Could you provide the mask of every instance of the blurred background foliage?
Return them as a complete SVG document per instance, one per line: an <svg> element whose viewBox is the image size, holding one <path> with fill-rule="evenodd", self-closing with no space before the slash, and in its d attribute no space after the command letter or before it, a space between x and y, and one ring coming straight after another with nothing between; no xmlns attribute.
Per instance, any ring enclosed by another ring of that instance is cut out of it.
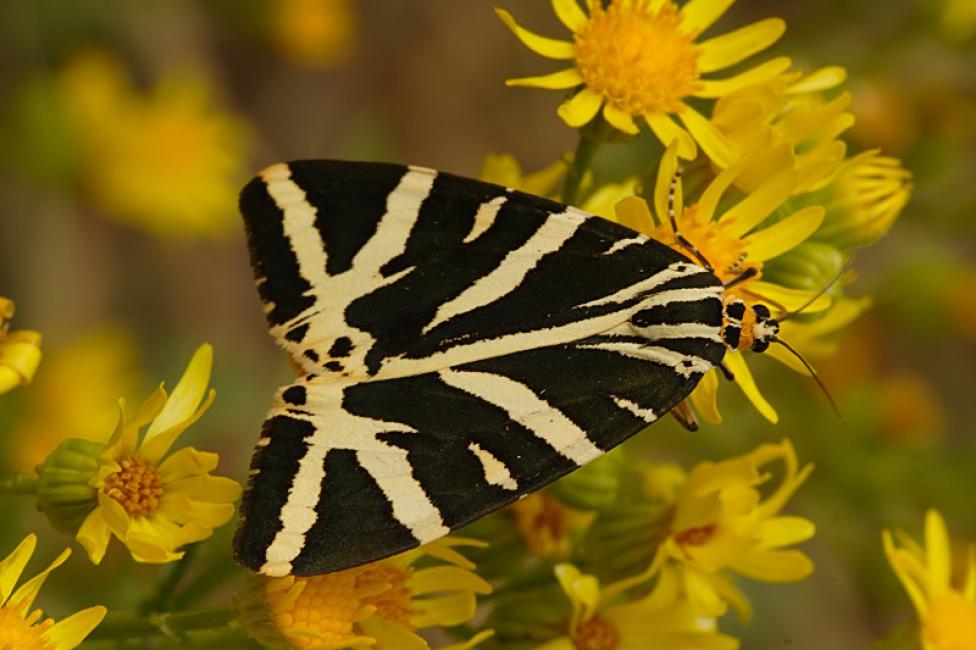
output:
<svg viewBox="0 0 976 650"><path fill-rule="evenodd" d="M191 443L221 452L221 473L241 480L273 389L290 377L288 362L266 334L236 211L236 192L254 172L277 160L325 157L408 162L475 176L486 154L514 154L526 170L540 169L574 147L577 134L552 116L558 94L505 89L503 79L536 71L534 56L516 44L485 1L392 3L364 0L227 0L130 3L105 0L5 0L0 9L0 294L17 301L16 326L40 330L44 337L44 360L32 386L0 397L0 468L5 473L34 466L65 437L101 437L112 427L117 397L139 401L161 377L172 387L189 353L203 340L214 344L217 402L205 419L188 434ZM861 648L912 616L910 606L881 552L879 529L900 526L917 536L925 507L938 507L959 537L976 537L976 436L976 182L976 4L971 0L829 0L785 3L739 0L722 22L734 26L773 14L787 19L788 33L776 47L808 70L831 64L847 67L857 123L846 135L856 148L880 147L914 172L915 192L900 221L880 243L856 258L854 295L873 295L873 307L840 337L837 355L817 362L848 423L835 420L811 382L761 358L753 366L782 420L771 426L734 390L721 391L722 424L690 434L668 420L628 445L651 461L693 462L743 453L761 442L791 437L801 460L817 466L792 508L818 523L818 535L806 547L818 565L812 579L792 585L746 585L758 614L748 627L731 618L722 627L749 647ZM93 588L109 609L148 597L145 584L160 568L135 565L118 547L105 558L113 582L84 561L75 561L50 578L45 607L54 615L90 604ZM65 543L23 500L0 496L0 549L11 549L27 529L38 531L48 555ZM540 1L519 6L519 17L542 33L557 31L549 5ZM611 180L626 154L610 144L600 154L595 171ZM187 597L205 603L210 595L203 588ZM227 558L212 571L235 572Z"/></svg>

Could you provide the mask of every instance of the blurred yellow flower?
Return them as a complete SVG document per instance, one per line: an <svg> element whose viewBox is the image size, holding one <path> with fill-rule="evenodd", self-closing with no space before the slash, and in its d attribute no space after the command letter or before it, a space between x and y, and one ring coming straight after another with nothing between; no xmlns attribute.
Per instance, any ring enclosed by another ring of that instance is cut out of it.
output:
<svg viewBox="0 0 976 650"><path fill-rule="evenodd" d="M290 647L323 650L353 647L375 647L390 650L427 650L429 644L415 631L432 627L462 625L475 615L476 594L488 594L491 586L473 572L474 565L454 548L458 546L481 546L480 541L447 537L388 559L333 573L309 577L288 576L279 578L253 577L250 585L236 596L236 604L242 624L252 637L266 644L283 643ZM472 646L490 635L486 630L465 643L449 646L455 650ZM422 569L412 566L422 559L425 563Z"/></svg>
<svg viewBox="0 0 976 650"><path fill-rule="evenodd" d="M133 341L123 330L105 327L82 334L63 347L47 350L44 370L28 394L24 417L13 424L7 443L14 467L32 468L41 463L60 442L69 437L105 442L118 415L118 408L114 403L119 395L132 394L137 388L139 376L136 366L136 353Z"/></svg>
<svg viewBox="0 0 976 650"><path fill-rule="evenodd" d="M66 549L43 571L14 590L28 561L36 548L37 536L30 533L14 550L0 562L0 648L7 650L70 650L77 647L102 620L107 612L105 607L95 606L79 611L57 622L50 618L44 619L42 609L30 610L48 575L67 560L72 550Z"/></svg>
<svg viewBox="0 0 976 650"><path fill-rule="evenodd" d="M952 584L952 556L949 538L943 518L937 510L928 510L925 520L925 544L924 548L900 531L896 534L901 547L895 546L895 538L889 530L882 531L883 548L890 564L909 596L917 612L921 625L919 640L924 650L972 650L976 632L976 544L969 543L965 560L964 582L959 588Z"/></svg>
<svg viewBox="0 0 976 650"><path fill-rule="evenodd" d="M665 145L677 140L682 158L696 158L696 140L710 158L723 167L731 163L732 155L726 137L685 101L689 96L708 99L720 98L739 89L774 78L790 66L789 58L777 58L725 79L705 79L701 76L733 66L774 44L785 31L785 22L773 17L700 42L697 37L721 17L732 3L727 0L689 0L680 8L670 0L613 0L606 6L599 0L587 0L585 13L575 0L552 0L556 15L572 34L572 42L542 37L520 27L506 10L495 9L502 20L529 49L547 58L573 61L573 66L544 76L508 80L508 85L560 90L580 88L558 108L558 114L570 127L580 127L590 122L602 110L603 118L617 130L632 134L639 132L635 118L642 118ZM671 115L679 117L684 126L677 125Z"/></svg>
<svg viewBox="0 0 976 650"><path fill-rule="evenodd" d="M847 160L830 182L826 190L829 197L824 200L826 214L822 228L817 232L817 238L843 248L868 245L887 233L907 203L912 193L911 172L904 168L898 159L881 155L876 149L861 153Z"/></svg>
<svg viewBox="0 0 976 650"><path fill-rule="evenodd" d="M201 78L192 74L167 73L147 95L137 92L122 65L107 55L87 54L74 59L62 73L59 85L81 143L84 181L93 199L106 215L159 235L219 235L237 226L236 205L237 190L247 175L244 166L250 134L242 119L213 103L213 92Z"/></svg>
<svg viewBox="0 0 976 650"><path fill-rule="evenodd" d="M814 569L811 560L801 551L785 548L813 537L815 525L807 519L778 514L813 469L811 464L799 469L795 451L787 439L778 444L765 444L744 455L718 462L703 462L694 467L677 493L668 536L659 548L653 566L662 569L662 584L658 584L658 591L672 591L675 583L680 583L680 590L697 610L711 616L723 615L730 600L744 616L748 616L748 603L723 572L727 570L749 578L769 582L793 582L807 577ZM760 488L772 478L766 466L781 461L784 466L779 485L764 496Z"/></svg>
<svg viewBox="0 0 976 650"><path fill-rule="evenodd" d="M602 590L597 577L582 573L572 564L559 564L555 569L556 576L563 591L571 603L572 611L567 634L538 646L536 650L620 650L644 648L680 648L684 650L734 650L739 647L738 641L717 631L715 619L698 610L687 600L664 600L654 595L628 602L620 597L624 583L612 583Z"/></svg>
<svg viewBox="0 0 976 650"><path fill-rule="evenodd" d="M514 520L516 528L530 553L536 557L550 559L567 557L571 550L572 534L583 530L592 519L594 514L572 508L564 504L544 491L539 491L528 495L512 504L508 509Z"/></svg>
<svg viewBox="0 0 976 650"><path fill-rule="evenodd" d="M97 490L97 506L87 517L75 535L96 565L100 562L113 535L128 547L134 559L140 562L161 563L179 559L183 554L177 548L207 538L234 515L234 503L241 494L241 486L231 479L209 475L218 465L219 455L186 447L170 454L171 448L181 434L201 417L214 400L215 392L208 388L213 350L205 343L196 351L171 396L160 386L127 422L122 412L113 437L98 457L97 472L89 484ZM142 436L139 430L147 424L148 428Z"/></svg>
<svg viewBox="0 0 976 650"><path fill-rule="evenodd" d="M796 187L797 175L791 163L792 156L788 146L778 145L762 152L756 152L728 167L706 186L697 203L685 207L680 180L675 187L675 219L680 233L712 267L717 277L725 283L736 278L749 268L756 274L726 291L727 297L739 297L748 304L763 303L781 315L813 301L805 310L814 313L830 305L830 297L825 295L815 299L815 291L795 289L762 280L763 264L788 252L809 238L822 223L824 212L822 206L809 206L795 211L768 227L761 227L766 219L785 204ZM627 198L617 204L617 221L672 247L699 263L698 257L675 236L668 218L670 188L678 168L676 147L672 144L662 157L653 198L655 218L644 200L638 197ZM735 381L759 412L772 422L779 420L776 412L759 391L740 350L727 352L724 362L735 376ZM714 369L703 377L691 396L692 403L707 422L720 422L716 401L719 379ZM767 180L733 204L723 199L737 178L744 174L763 174Z"/></svg>
<svg viewBox="0 0 976 650"><path fill-rule="evenodd" d="M22 385L30 383L36 372L41 359L41 333L31 330L21 330L9 331L9 321L13 316L15 308L14 302L0 295L0 395Z"/></svg>
<svg viewBox="0 0 976 650"><path fill-rule="evenodd" d="M315 68L327 68L337 65L347 58L355 41L357 29L356 5L350 0L275 0L272 7L271 33L277 49L289 60L298 65Z"/></svg>
<svg viewBox="0 0 976 650"><path fill-rule="evenodd" d="M729 94L716 102L711 120L715 127L725 135L733 152L732 160L738 160L749 154L783 144L788 145L796 175L794 192L799 193L822 187L842 162L846 154L846 145L840 138L841 134L854 124L854 115L850 112L851 96L846 91L830 99L824 94L839 87L846 79L846 69L831 65L807 75L794 71L783 73L764 83L751 86ZM748 192L766 180L759 172L740 175L735 184Z"/></svg>
<svg viewBox="0 0 976 650"><path fill-rule="evenodd" d="M941 19L943 29L949 37L961 43L971 38L976 31L976 5L970 0L943 0L943 9Z"/></svg>

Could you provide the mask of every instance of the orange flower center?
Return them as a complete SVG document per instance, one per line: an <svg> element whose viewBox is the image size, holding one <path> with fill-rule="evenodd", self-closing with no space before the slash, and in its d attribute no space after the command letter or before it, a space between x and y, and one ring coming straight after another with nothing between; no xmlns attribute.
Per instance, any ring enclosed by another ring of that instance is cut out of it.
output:
<svg viewBox="0 0 976 650"><path fill-rule="evenodd" d="M120 503L129 515L147 517L155 513L164 492L162 482L155 468L148 465L142 460L135 456L124 458L120 461L121 470L107 476L103 486L103 492Z"/></svg>
<svg viewBox="0 0 976 650"><path fill-rule="evenodd" d="M56 650L55 646L44 636L45 632L55 624L51 618L37 623L42 615L41 610L36 610L24 618L23 607L8 604L0 608L0 647L4 650Z"/></svg>
<svg viewBox="0 0 976 650"><path fill-rule="evenodd" d="M683 109L682 99L698 90L698 60L701 52L693 39L698 35L693 31L681 31L683 17L674 3L669 1L655 11L648 0L616 1L605 9L599 1L590 1L590 17L586 25L576 36L576 61L586 85L604 96L609 104L631 115L640 115L659 112L675 112Z"/></svg>
<svg viewBox="0 0 976 650"><path fill-rule="evenodd" d="M556 500L544 493L535 493L512 504L510 511L514 517L517 529L533 555L543 558L563 557L568 552L568 538L569 526L566 508Z"/></svg>
<svg viewBox="0 0 976 650"><path fill-rule="evenodd" d="M326 647L340 647L343 643L355 640L354 623L360 620L360 603L356 593L356 569L306 578L294 578L295 582L291 589L276 589L277 581L268 581L265 590L265 596L271 617L275 625L293 647L299 648Z"/></svg>
<svg viewBox="0 0 976 650"><path fill-rule="evenodd" d="M615 650L618 645L618 632L610 623L597 616L593 616L579 625L573 638L574 645L577 650Z"/></svg>
<svg viewBox="0 0 976 650"><path fill-rule="evenodd" d="M932 601L922 634L925 640L938 650L970 650L976 637L976 602L967 599L957 592L953 591Z"/></svg>
<svg viewBox="0 0 976 650"><path fill-rule="evenodd" d="M375 594L363 597L363 604L375 606L377 615L385 619L393 621L405 626L409 626L411 617L418 615L421 611L413 608L411 600L411 591L406 583L412 574L410 570L383 563L377 563L366 566L356 579L357 588L368 593L378 586L383 585L389 587Z"/></svg>
<svg viewBox="0 0 976 650"><path fill-rule="evenodd" d="M686 529L675 533L674 538L675 542L681 545L700 546L708 542L714 534L717 528L716 524L712 523L704 526Z"/></svg>

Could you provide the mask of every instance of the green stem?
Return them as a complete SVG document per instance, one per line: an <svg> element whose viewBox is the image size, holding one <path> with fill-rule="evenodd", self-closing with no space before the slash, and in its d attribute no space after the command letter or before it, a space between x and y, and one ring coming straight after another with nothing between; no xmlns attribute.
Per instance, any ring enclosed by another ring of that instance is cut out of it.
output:
<svg viewBox="0 0 976 650"><path fill-rule="evenodd" d="M19 472L11 476L0 479L0 495L5 494L32 495L36 494L40 480L36 477L24 472Z"/></svg>
<svg viewBox="0 0 976 650"><path fill-rule="evenodd" d="M235 620L236 614L228 607L217 607L189 612L159 613L140 618L134 618L127 615L110 613L86 640L92 641L132 639L159 636L176 637L183 633L199 630L226 628Z"/></svg>
<svg viewBox="0 0 976 650"><path fill-rule="evenodd" d="M183 557L169 568L167 573L156 589L154 593L143 601L139 608L140 615L146 615L166 609L170 604L174 591L185 575L195 555L197 546L195 543L187 548Z"/></svg>
<svg viewBox="0 0 976 650"><path fill-rule="evenodd" d="M568 205L575 205L579 201L580 187L583 179L600 147L611 132L611 127L601 117L597 117L593 122L579 130L579 140L567 173L562 194L562 202Z"/></svg>

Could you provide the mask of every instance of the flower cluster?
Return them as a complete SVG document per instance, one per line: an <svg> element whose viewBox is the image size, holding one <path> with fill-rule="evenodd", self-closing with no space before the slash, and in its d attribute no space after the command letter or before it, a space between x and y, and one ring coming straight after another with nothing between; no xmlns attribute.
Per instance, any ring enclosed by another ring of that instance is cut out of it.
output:
<svg viewBox="0 0 976 650"><path fill-rule="evenodd" d="M9 322L14 313L14 302L0 295L0 394L6 393L20 385L28 383L32 380L41 360L41 334L32 330L21 330L9 331Z"/></svg>

